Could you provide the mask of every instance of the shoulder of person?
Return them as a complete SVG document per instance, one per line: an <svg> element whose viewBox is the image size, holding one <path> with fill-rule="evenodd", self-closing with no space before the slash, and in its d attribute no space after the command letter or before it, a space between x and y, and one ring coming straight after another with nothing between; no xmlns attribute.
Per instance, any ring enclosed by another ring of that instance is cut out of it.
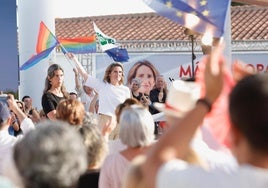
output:
<svg viewBox="0 0 268 188"><path fill-rule="evenodd" d="M51 94L51 93L47 91L43 93L42 98L43 100L43 98L47 98L52 95Z"/></svg>

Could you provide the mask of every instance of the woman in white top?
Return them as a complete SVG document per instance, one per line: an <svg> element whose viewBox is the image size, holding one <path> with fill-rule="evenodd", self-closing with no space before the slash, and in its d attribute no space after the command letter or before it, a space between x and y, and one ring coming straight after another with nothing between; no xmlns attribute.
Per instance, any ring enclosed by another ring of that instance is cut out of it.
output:
<svg viewBox="0 0 268 188"><path fill-rule="evenodd" d="M124 72L122 64L116 62L109 65L106 69L105 74L103 80L100 80L89 75L88 74L77 59L73 54L68 54L69 57L75 61L73 62L75 62L79 72L82 76L85 81L84 85L93 88L98 92L99 96L99 107L98 112L100 116L100 120L99 125L101 126L105 124L109 121L114 117L115 117L115 110L117 106L125 101L125 99L130 98L131 96L130 89L126 86L123 85L124 81Z"/></svg>

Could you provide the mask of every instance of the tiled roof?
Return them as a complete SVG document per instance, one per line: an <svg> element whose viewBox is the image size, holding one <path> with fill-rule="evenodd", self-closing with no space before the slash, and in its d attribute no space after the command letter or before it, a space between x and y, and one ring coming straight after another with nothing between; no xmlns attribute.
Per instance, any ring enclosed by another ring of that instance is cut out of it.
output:
<svg viewBox="0 0 268 188"><path fill-rule="evenodd" d="M119 41L152 41L189 40L188 36L184 34L184 28L174 22L155 13L140 13L138 14L127 14L103 16L71 18L58 18L55 20L56 30L56 36L63 38L72 38L80 36L90 36L95 34L93 27L93 20L99 28L107 35L114 38ZM231 8L231 24L232 40L268 40L268 7L264 7L249 5L251 6L236 6Z"/></svg>
<svg viewBox="0 0 268 188"><path fill-rule="evenodd" d="M244 4L258 5L261 6L268 6L268 1L266 0L232 0L232 2L236 2Z"/></svg>

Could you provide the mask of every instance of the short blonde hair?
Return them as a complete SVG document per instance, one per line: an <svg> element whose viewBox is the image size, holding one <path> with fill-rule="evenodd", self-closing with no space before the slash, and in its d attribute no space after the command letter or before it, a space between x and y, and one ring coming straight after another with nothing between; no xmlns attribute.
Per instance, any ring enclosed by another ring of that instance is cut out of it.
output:
<svg viewBox="0 0 268 188"><path fill-rule="evenodd" d="M96 166L99 167L101 166L108 152L108 147L107 143L99 130L96 126L92 125L84 125L79 128L79 132L83 139L83 143L84 143L87 149L87 154L88 166L89 168L96 167Z"/></svg>
<svg viewBox="0 0 268 188"><path fill-rule="evenodd" d="M60 101L56 108L56 117L59 121L60 120L67 122L72 125L81 125L83 124L83 120L85 115L85 111L84 106L81 102L75 99L65 99L61 101Z"/></svg>

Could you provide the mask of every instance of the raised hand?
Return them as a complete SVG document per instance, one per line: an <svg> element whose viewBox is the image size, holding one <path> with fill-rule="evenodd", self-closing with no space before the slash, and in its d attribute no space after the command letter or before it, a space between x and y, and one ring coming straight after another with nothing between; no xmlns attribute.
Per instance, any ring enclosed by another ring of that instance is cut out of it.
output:
<svg viewBox="0 0 268 188"><path fill-rule="evenodd" d="M225 64L225 60L222 54L223 48L222 46L219 46L215 48L212 54L207 57L206 57L205 61L206 65L204 78L205 83L206 99L211 103L212 103L217 99L221 92L223 87L223 68Z"/></svg>
<svg viewBox="0 0 268 188"><path fill-rule="evenodd" d="M246 64L238 60L235 60L232 65L233 78L236 82L247 76L252 75L256 73L256 71L254 71L254 70L247 67L246 68Z"/></svg>

